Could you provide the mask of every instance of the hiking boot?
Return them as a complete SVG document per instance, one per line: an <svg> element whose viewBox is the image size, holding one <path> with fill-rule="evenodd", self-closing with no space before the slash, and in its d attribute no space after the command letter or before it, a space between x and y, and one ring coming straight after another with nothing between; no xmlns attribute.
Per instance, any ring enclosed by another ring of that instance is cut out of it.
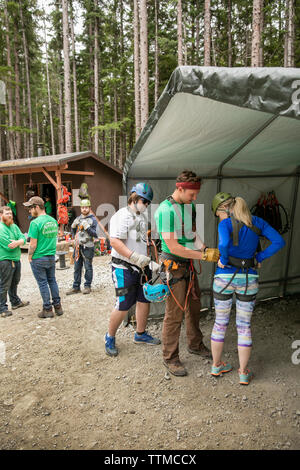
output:
<svg viewBox="0 0 300 470"><path fill-rule="evenodd" d="M139 344L143 343L151 345L157 345L161 344L161 341L157 338L155 338L150 335L146 332L144 332L144 333L140 335L136 333L135 332L134 339L134 343Z"/></svg>
<svg viewBox="0 0 300 470"><path fill-rule="evenodd" d="M179 360L175 362L169 362L163 361L164 364L168 371L175 376L185 376L187 375L187 371L181 362Z"/></svg>
<svg viewBox="0 0 300 470"><path fill-rule="evenodd" d="M91 292L91 288L89 287L84 287L83 291L81 292L84 294L90 294Z"/></svg>
<svg viewBox="0 0 300 470"><path fill-rule="evenodd" d="M12 312L8 310L1 312L0 315L2 317L7 317L12 315Z"/></svg>
<svg viewBox="0 0 300 470"><path fill-rule="evenodd" d="M107 334L109 333L106 333L105 338L105 348L106 354L112 357L117 356L118 354L118 350L115 344L115 337L112 337Z"/></svg>
<svg viewBox="0 0 300 470"><path fill-rule="evenodd" d="M12 309L13 310L23 307L27 306L31 303L28 301L21 301L20 303L11 307Z"/></svg>
<svg viewBox="0 0 300 470"><path fill-rule="evenodd" d="M53 310L51 306L51 309L45 309L44 307L42 311L38 313L38 317L41 318L53 318L54 316Z"/></svg>
<svg viewBox="0 0 300 470"><path fill-rule="evenodd" d="M191 348L188 348L188 352L192 354L200 355L201 356L208 359L212 359L211 351L202 343L200 346L200 348L196 350Z"/></svg>
<svg viewBox="0 0 300 470"><path fill-rule="evenodd" d="M76 294L81 292L80 287L79 289L73 288L72 288L66 292L66 295L71 295Z"/></svg>
<svg viewBox="0 0 300 470"><path fill-rule="evenodd" d="M232 366L228 363L221 362L219 366L212 366L211 371L211 375L215 376L219 376L223 374L224 373L230 372L232 370Z"/></svg>
<svg viewBox="0 0 300 470"><path fill-rule="evenodd" d="M61 304L57 304L59 305L54 305L55 314L59 316L60 316L64 313L62 308Z"/></svg>

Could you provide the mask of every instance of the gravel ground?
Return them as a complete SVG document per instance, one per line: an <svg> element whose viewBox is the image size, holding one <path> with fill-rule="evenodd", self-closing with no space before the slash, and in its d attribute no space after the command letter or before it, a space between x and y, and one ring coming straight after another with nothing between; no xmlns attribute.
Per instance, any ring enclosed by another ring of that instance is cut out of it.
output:
<svg viewBox="0 0 300 470"><path fill-rule="evenodd" d="M117 358L110 358L105 354L103 341L114 300L114 291L111 280L109 255L95 258L93 290L91 294L66 297L65 292L72 285L73 268L56 271L65 314L53 319L38 319L37 314L41 307L41 300L25 254L22 254L22 278L19 290L20 298L31 301L29 306L13 312L13 317L0 318L0 348L5 346L6 356L0 354L0 449L159 449L163 450L230 449L300 449L300 366L292 362L293 342L300 339L300 298L293 298L257 305L253 317L253 329L254 346L250 365L256 377L247 388L238 384L235 319L232 315L225 342L225 360L230 360L235 370L217 379L210 375L211 361L187 353L184 329L181 338L181 357L190 374L183 378L170 376L162 364L161 348L133 344L133 326L121 327L116 340L121 352ZM205 312L201 320L201 328L208 346L214 319L213 314ZM150 320L148 331L161 338L162 321Z"/></svg>

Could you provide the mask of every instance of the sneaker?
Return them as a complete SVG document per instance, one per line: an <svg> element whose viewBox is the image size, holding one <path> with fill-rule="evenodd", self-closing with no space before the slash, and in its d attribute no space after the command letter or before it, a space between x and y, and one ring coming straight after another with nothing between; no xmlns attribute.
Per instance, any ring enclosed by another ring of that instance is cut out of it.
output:
<svg viewBox="0 0 300 470"><path fill-rule="evenodd" d="M55 314L59 316L60 316L64 313L62 308L61 304L57 304L59 305L54 305Z"/></svg>
<svg viewBox="0 0 300 470"><path fill-rule="evenodd" d="M38 317L41 318L53 318L54 316L54 312L53 314L52 306L51 309L45 309L44 307L42 311L38 313Z"/></svg>
<svg viewBox="0 0 300 470"><path fill-rule="evenodd" d="M161 341L157 338L155 338L150 335L146 332L142 333L144 334L138 335L140 334L135 333L134 338L134 343L139 344L143 343L153 345L157 345L161 344Z"/></svg>
<svg viewBox="0 0 300 470"><path fill-rule="evenodd" d="M115 344L115 337L110 337L107 332L105 336L105 348L106 354L113 357L118 355L118 350Z"/></svg>
<svg viewBox="0 0 300 470"><path fill-rule="evenodd" d="M218 366L212 366L211 371L211 375L215 376L219 376L224 373L230 372L232 370L232 366L228 363L220 362L222 363Z"/></svg>
<svg viewBox="0 0 300 470"><path fill-rule="evenodd" d="M66 292L66 295L71 295L76 294L81 292L81 290L79 289L72 288Z"/></svg>
<svg viewBox="0 0 300 470"><path fill-rule="evenodd" d="M89 287L84 287L83 291L81 292L84 294L90 294L91 292L91 288Z"/></svg>
<svg viewBox="0 0 300 470"><path fill-rule="evenodd" d="M176 362L169 362L163 361L164 364L167 369L172 375L177 376L185 376L187 375L187 371L183 365L178 359Z"/></svg>
<svg viewBox="0 0 300 470"><path fill-rule="evenodd" d="M191 348L188 348L188 351L189 353L199 355L205 358L210 359L212 358L211 351L202 343L200 346L200 348L196 350Z"/></svg>
<svg viewBox="0 0 300 470"><path fill-rule="evenodd" d="M241 374L238 370L239 376L240 384L244 385L248 385L253 378L254 376L254 374L247 369L246 372L247 373Z"/></svg>
<svg viewBox="0 0 300 470"><path fill-rule="evenodd" d="M20 303L11 307L12 309L13 310L23 307L27 306L31 303L28 301L21 301Z"/></svg>
<svg viewBox="0 0 300 470"><path fill-rule="evenodd" d="M8 310L1 312L0 315L2 317L7 317L12 315L12 312Z"/></svg>

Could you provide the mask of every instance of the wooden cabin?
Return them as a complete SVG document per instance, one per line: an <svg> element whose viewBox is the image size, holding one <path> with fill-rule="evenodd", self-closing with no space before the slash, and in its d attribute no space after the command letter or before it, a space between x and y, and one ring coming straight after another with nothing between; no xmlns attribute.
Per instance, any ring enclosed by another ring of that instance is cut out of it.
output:
<svg viewBox="0 0 300 470"><path fill-rule="evenodd" d="M43 198L48 195L52 204L53 211L52 215L57 219L57 201L61 196L61 186L65 186L71 194L70 199L67 204L68 210L76 216L80 214L80 200L78 196L79 189L82 183L87 183L93 211L95 214L100 204L112 204L117 212L119 208L119 198L122 194L122 171L94 153L89 151L66 154L34 157L27 159L8 160L0 162L0 175L13 175L13 199L16 203L17 217L20 228L24 233L28 231L29 224L28 213L23 205L29 198L28 191ZM6 203L4 198L2 204Z"/></svg>

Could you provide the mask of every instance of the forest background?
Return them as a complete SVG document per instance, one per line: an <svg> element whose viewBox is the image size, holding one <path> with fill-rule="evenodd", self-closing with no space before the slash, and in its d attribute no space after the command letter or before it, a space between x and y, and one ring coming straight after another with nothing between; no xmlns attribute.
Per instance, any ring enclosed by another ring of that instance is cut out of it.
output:
<svg viewBox="0 0 300 470"><path fill-rule="evenodd" d="M66 0L0 0L0 107L0 160L31 158L39 154L48 155L92 150L121 169L125 161L173 71L179 65L189 65L233 67L300 67L300 0ZM12 177L0 177L0 191L10 199L12 195Z"/></svg>

